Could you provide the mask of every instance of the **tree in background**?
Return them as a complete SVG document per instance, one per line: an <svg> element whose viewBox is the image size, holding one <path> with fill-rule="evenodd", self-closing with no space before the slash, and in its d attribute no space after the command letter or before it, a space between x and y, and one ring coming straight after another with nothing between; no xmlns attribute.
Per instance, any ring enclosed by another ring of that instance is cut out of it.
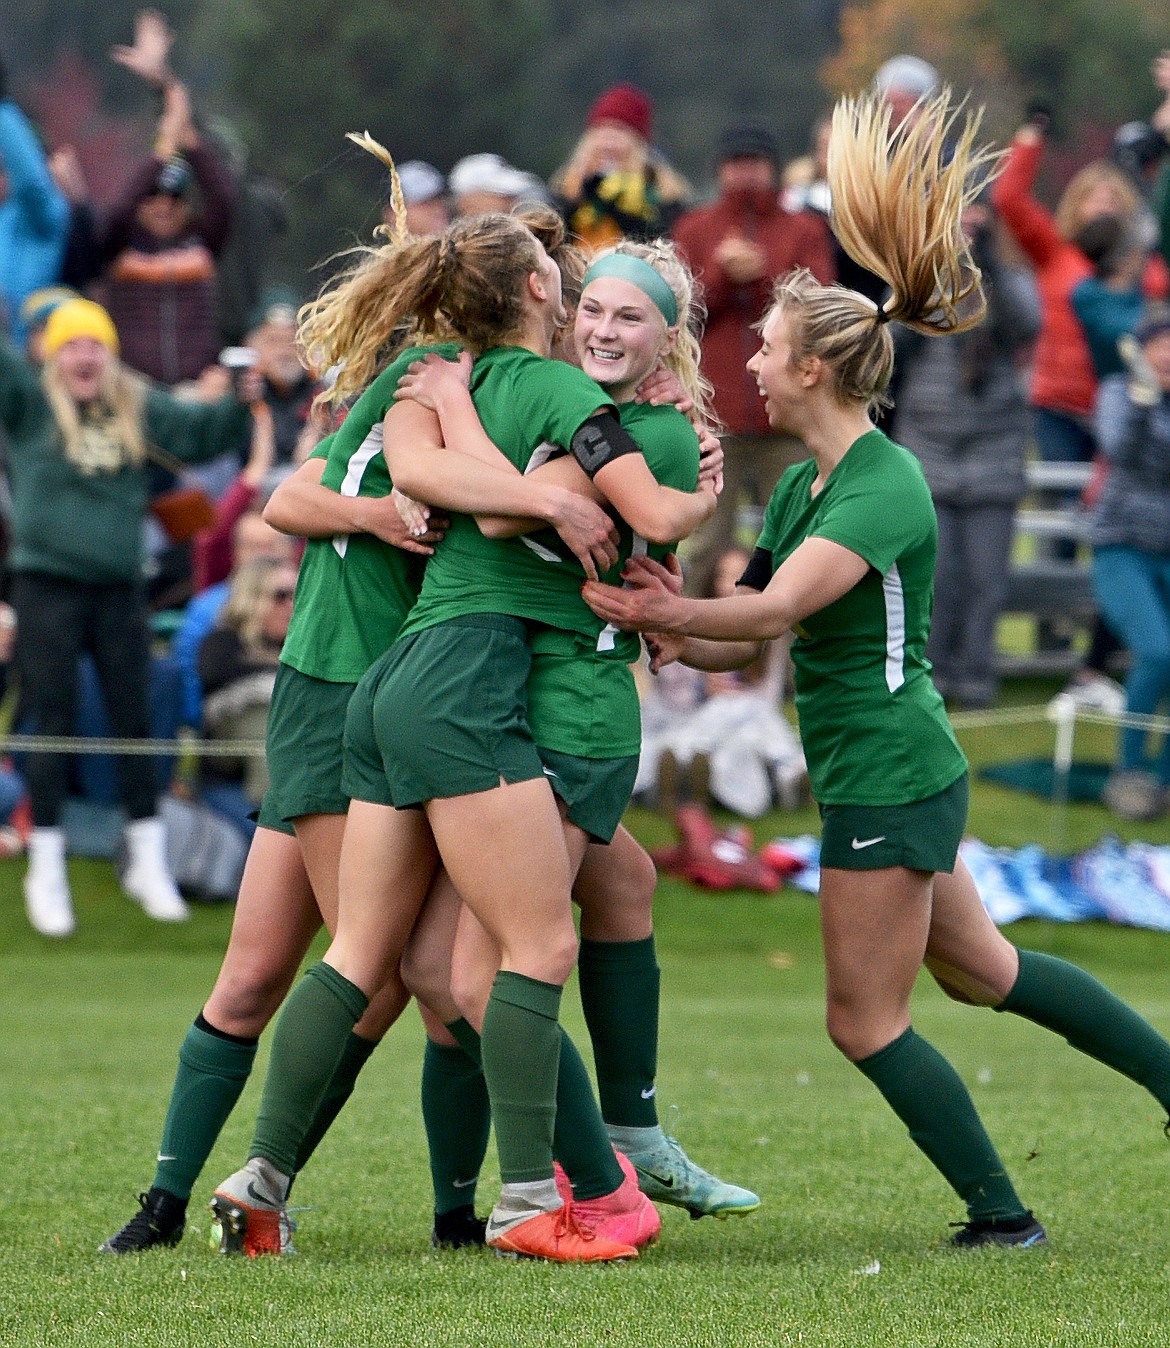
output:
<svg viewBox="0 0 1170 1348"><path fill-rule="evenodd" d="M353 0L345 5L306 3L291 6L284 0L212 0L192 37L208 48L212 31L219 35L219 100L260 166L286 184L292 226L283 246L287 265L301 270L356 240L367 241L379 218L386 177L368 157L345 141L345 132L369 129L401 161L422 157L446 169L463 154L494 150L511 157L518 139L513 128L534 122L539 83L531 77L531 61L547 40L544 7L538 0L408 0Z"/></svg>

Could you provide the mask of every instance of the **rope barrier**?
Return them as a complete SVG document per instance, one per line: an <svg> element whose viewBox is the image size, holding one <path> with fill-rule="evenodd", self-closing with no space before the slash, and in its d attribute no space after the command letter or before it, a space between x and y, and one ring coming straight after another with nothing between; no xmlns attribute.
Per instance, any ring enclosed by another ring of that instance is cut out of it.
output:
<svg viewBox="0 0 1170 1348"><path fill-rule="evenodd" d="M59 737L11 734L0 738L0 750L7 752L176 756L192 754L202 757L262 757L265 751L264 740L207 741L194 736L184 736L173 739L130 739L87 737Z"/></svg>
<svg viewBox="0 0 1170 1348"><path fill-rule="evenodd" d="M265 742L256 739L223 741L202 739L193 734L170 739L127 739L87 737L58 737L13 734L0 737L0 751L21 752L174 756L188 754L205 757L263 756ZM1170 733L1170 717L1124 713L1116 714L1078 707L1070 697L1058 696L1054 703L952 713L948 718L956 730L991 728L1016 724L1054 723L1059 729L1080 722L1118 727L1144 729L1150 732Z"/></svg>

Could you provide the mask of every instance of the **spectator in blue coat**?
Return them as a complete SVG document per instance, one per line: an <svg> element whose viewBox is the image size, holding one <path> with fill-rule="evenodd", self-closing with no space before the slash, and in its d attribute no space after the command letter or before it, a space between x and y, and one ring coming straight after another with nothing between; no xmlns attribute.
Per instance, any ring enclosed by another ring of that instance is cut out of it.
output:
<svg viewBox="0 0 1170 1348"><path fill-rule="evenodd" d="M20 312L22 303L29 293L58 281L70 219L70 207L51 176L43 148L30 122L8 95L6 67L0 59L0 291L12 340L19 348L24 346L25 334Z"/></svg>

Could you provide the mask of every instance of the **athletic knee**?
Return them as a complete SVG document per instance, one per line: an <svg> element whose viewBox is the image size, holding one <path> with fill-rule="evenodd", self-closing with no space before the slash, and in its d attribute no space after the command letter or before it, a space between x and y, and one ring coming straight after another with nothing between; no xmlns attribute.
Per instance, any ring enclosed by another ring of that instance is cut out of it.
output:
<svg viewBox="0 0 1170 1348"><path fill-rule="evenodd" d="M830 1040L836 1049L848 1060L855 1061L867 1055L861 1045L863 1040L856 1032L856 1028L846 1020L829 1015L826 1019L826 1029Z"/></svg>
<svg viewBox="0 0 1170 1348"><path fill-rule="evenodd" d="M233 971L220 977L206 1005L205 1014L208 1020L223 1032L244 1037L258 1037L277 1012L291 985L295 971L258 966L245 970Z"/></svg>
<svg viewBox="0 0 1170 1348"><path fill-rule="evenodd" d="M582 935L594 941L627 941L644 939L653 932L653 906L657 883L657 871L649 855L641 849L630 849L620 868L608 875L604 886L591 887L580 896L582 915Z"/></svg>
<svg viewBox="0 0 1170 1348"><path fill-rule="evenodd" d="M535 980L563 986L576 966L578 951L578 942L576 932L571 922L566 922L560 931L548 935L543 941L528 943L510 950L505 957L506 966Z"/></svg>
<svg viewBox="0 0 1170 1348"><path fill-rule="evenodd" d="M889 1022L860 1014L851 1007L830 1004L826 1013L826 1029L831 1042L845 1058L855 1063L876 1053L906 1028L905 1024Z"/></svg>

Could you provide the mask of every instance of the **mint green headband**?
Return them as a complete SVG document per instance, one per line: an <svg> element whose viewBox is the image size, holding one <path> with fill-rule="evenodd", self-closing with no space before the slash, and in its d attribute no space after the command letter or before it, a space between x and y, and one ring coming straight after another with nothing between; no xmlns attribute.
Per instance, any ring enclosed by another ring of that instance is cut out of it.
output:
<svg viewBox="0 0 1170 1348"><path fill-rule="evenodd" d="M633 284L645 294L661 312L668 326L674 326L678 320L678 310L676 298L669 285L652 265L643 259L625 253L611 253L600 258L591 264L584 277L582 289L588 286L592 280L607 276L625 280Z"/></svg>

